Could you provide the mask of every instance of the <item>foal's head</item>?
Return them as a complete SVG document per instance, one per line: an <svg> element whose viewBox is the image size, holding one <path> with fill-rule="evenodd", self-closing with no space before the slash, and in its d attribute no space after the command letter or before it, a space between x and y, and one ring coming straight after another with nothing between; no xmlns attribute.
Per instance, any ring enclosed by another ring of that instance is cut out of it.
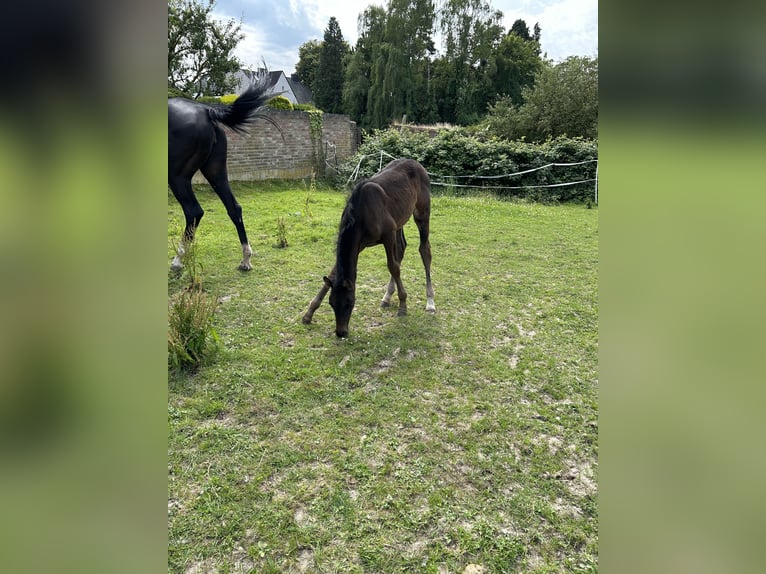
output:
<svg viewBox="0 0 766 574"><path fill-rule="evenodd" d="M326 285L332 289L329 298L329 304L334 310L336 321L336 336L340 338L348 336L348 326L351 314L355 304L355 283L348 279L332 282L326 277L324 278Z"/></svg>

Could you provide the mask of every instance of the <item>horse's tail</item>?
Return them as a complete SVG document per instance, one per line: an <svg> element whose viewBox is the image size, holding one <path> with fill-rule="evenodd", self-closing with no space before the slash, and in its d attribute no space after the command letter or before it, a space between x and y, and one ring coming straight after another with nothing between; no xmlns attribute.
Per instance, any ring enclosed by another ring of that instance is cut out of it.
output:
<svg viewBox="0 0 766 574"><path fill-rule="evenodd" d="M271 96L266 94L269 87L268 75L255 82L251 83L249 87L230 105L208 108L211 120L222 123L237 132L244 133L248 124L257 118L265 119L281 130L274 120L269 116L260 111Z"/></svg>

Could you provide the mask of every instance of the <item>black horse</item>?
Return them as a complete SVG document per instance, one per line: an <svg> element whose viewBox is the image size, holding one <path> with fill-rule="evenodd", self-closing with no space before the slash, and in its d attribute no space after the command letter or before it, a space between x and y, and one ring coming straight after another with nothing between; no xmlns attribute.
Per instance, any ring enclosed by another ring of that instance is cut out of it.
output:
<svg viewBox="0 0 766 574"><path fill-rule="evenodd" d="M252 267L250 260L252 254L242 217L242 210L230 188L227 171L227 140L222 125L241 133L257 117L263 118L279 128L273 119L259 111L270 97L265 94L268 88L268 75L259 81L252 83L232 104L223 106L212 106L182 98L172 98L168 100L168 180L171 190L183 209L186 225L178 252L171 265L174 270L180 270L182 266L181 258L186 250L185 246L193 240L196 229L204 213L193 192L191 179L199 169L222 201L237 231L242 248L242 259L238 269L249 271Z"/></svg>
<svg viewBox="0 0 766 574"><path fill-rule="evenodd" d="M430 182L426 170L417 161L409 159L399 159L391 162L370 179L360 181L352 192L342 214L337 243L336 263L302 319L302 323L310 323L314 313L328 291L332 289L329 301L336 317L336 336L343 337L348 336L348 325L355 302L355 286L359 253L367 247L384 244L388 267L391 277L381 305L387 308L396 287L399 301L398 315L405 315L407 294L400 279L400 267L406 246L403 228L412 215L419 231L420 239L419 250L425 270L427 303L426 311L435 313L434 294L430 276L431 250L429 239L430 211Z"/></svg>

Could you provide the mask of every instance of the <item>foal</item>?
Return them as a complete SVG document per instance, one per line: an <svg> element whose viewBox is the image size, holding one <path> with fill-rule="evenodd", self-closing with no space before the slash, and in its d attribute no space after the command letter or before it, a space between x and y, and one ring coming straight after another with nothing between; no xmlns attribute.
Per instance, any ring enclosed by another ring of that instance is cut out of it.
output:
<svg viewBox="0 0 766 574"><path fill-rule="evenodd" d="M403 227L412 215L419 231L420 239L419 250L425 270L427 303L426 311L435 313L434 294L430 276L431 250L429 239L430 209L430 182L426 170L417 161L409 159L398 159L389 163L378 173L369 179L360 181L352 192L342 214L338 235L335 265L328 276L323 278L324 284L311 302L302 320L306 325L311 322L314 312L320 305L328 290L332 290L328 301L335 312L337 337L348 336L348 325L355 302L355 286L359 253L367 247L384 244L388 267L391 277L381 305L387 308L396 287L399 301L398 316L406 315L407 309L407 295L400 277L400 267L406 246Z"/></svg>

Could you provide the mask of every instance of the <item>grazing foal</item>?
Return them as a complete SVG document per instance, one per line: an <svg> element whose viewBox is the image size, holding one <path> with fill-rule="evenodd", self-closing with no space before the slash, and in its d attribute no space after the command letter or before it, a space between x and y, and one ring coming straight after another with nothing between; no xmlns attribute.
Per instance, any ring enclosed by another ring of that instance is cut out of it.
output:
<svg viewBox="0 0 766 574"><path fill-rule="evenodd" d="M348 325L355 302L355 288L358 258L361 251L367 247L384 244L388 267L391 277L381 304L388 307L396 287L399 301L398 315L405 315L407 294L400 279L400 268L406 246L403 228L412 215L419 231L420 239L419 250L425 270L427 303L426 311L435 313L434 294L430 276L431 253L429 238L430 210L430 182L426 170L416 160L400 159L389 163L378 173L369 179L360 181L353 190L342 214L338 236L335 266L324 280L324 284L310 304L302 320L306 324L310 323L314 313L330 289L329 302L335 313L337 337L348 336Z"/></svg>

